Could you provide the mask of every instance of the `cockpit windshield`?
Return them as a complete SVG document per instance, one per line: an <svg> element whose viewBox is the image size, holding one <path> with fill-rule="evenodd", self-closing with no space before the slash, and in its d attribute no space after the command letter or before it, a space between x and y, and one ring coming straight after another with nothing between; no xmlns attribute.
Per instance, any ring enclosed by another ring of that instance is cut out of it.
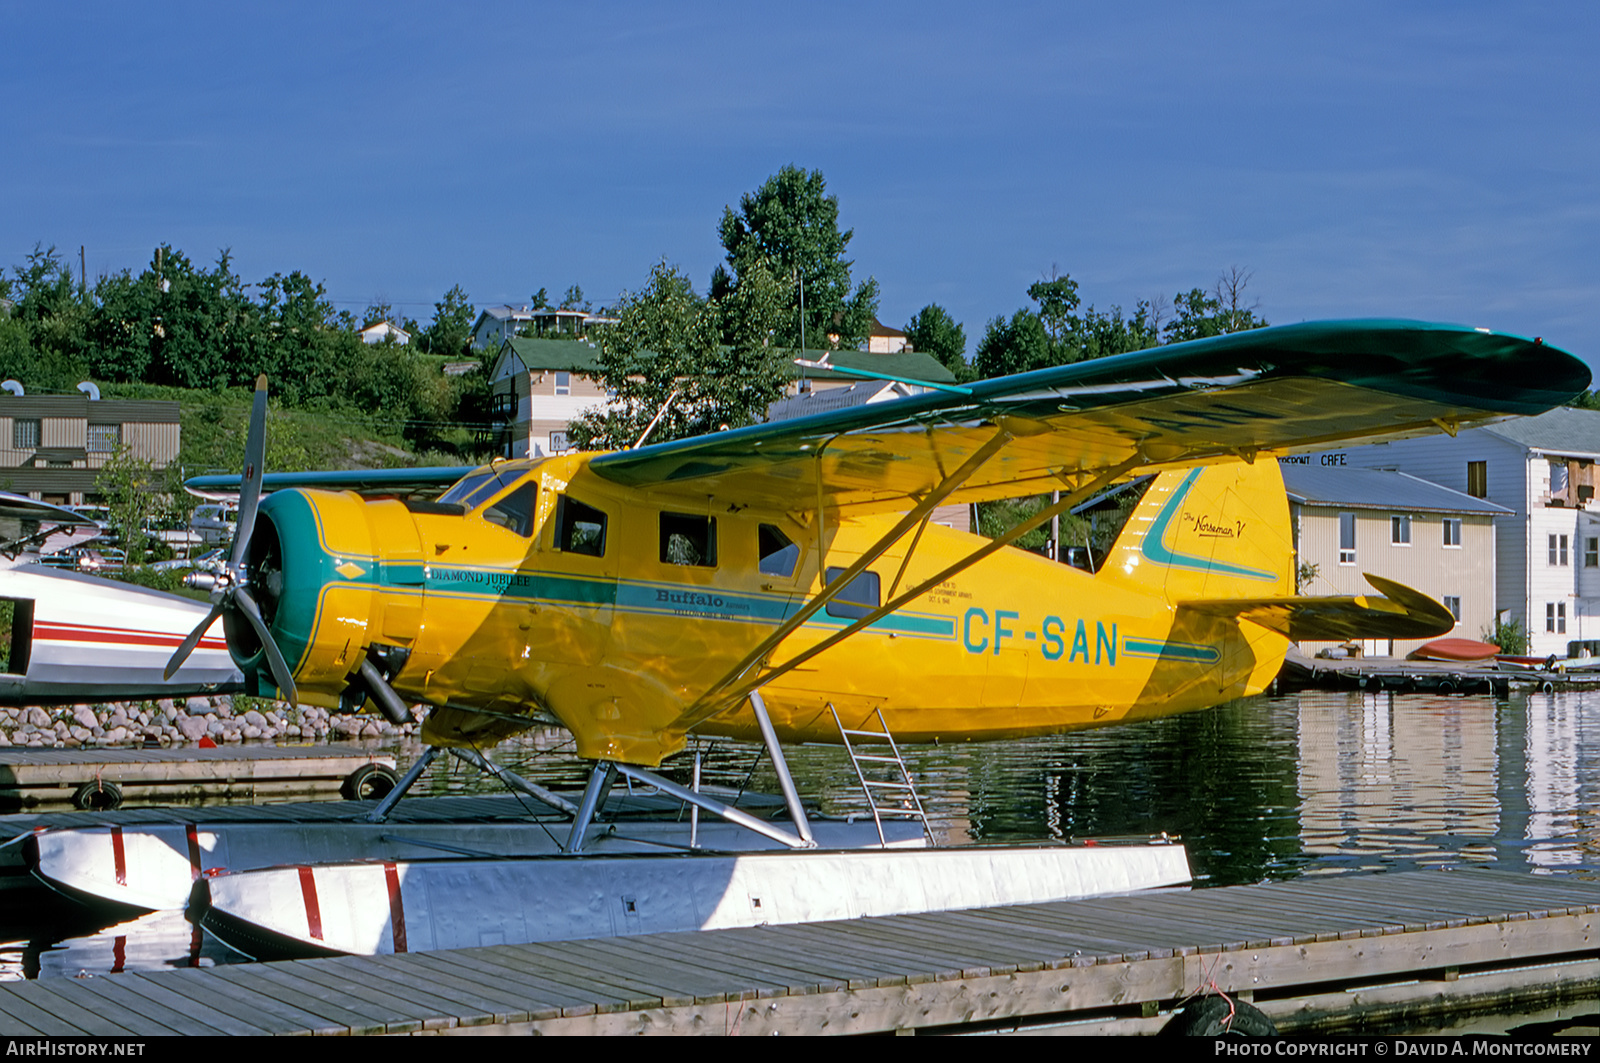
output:
<svg viewBox="0 0 1600 1063"><path fill-rule="evenodd" d="M522 462L493 466L468 475L459 481L438 498L437 502L460 505L465 511L471 511L490 497L519 480L529 471L529 466Z"/></svg>

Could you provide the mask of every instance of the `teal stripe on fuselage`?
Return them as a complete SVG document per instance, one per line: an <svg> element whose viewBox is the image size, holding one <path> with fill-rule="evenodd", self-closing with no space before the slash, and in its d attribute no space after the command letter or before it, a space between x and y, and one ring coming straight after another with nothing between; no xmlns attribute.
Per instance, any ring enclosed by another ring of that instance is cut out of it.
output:
<svg viewBox="0 0 1600 1063"><path fill-rule="evenodd" d="M676 616L777 626L796 610L798 596L743 593L701 586L644 581L624 581L462 566L425 565L419 562L379 563L345 583L397 589L419 588L427 593L469 598L542 602L568 606L611 607L631 614ZM897 612L874 623L871 629L916 637L955 638L955 619L936 615ZM842 627L855 621L818 614L807 625Z"/></svg>
<svg viewBox="0 0 1600 1063"><path fill-rule="evenodd" d="M1216 647L1131 637L1124 637L1123 650L1128 656L1172 659L1205 663L1215 663L1220 660L1220 654Z"/></svg>

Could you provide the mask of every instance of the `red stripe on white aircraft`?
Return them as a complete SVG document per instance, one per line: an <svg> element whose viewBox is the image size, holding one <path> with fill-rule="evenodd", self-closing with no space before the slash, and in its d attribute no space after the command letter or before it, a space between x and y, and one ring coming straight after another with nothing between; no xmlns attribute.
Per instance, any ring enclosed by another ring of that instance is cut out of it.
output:
<svg viewBox="0 0 1600 1063"><path fill-rule="evenodd" d="M185 635L126 629L35 621L33 632L35 640L126 645L157 646L175 648L181 644ZM197 648L226 651L227 645L225 638L203 637Z"/></svg>

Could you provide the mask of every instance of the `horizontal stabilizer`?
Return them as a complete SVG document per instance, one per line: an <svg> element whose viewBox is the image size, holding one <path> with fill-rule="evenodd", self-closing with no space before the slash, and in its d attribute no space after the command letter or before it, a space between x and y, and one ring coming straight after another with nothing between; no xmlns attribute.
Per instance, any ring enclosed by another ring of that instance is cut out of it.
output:
<svg viewBox="0 0 1600 1063"><path fill-rule="evenodd" d="M1396 582L1367 573L1364 578L1383 595L1204 600L1178 603L1180 608L1205 615L1246 619L1286 636L1293 641L1341 641L1382 638L1429 638L1448 633L1458 621L1442 604L1424 594Z"/></svg>

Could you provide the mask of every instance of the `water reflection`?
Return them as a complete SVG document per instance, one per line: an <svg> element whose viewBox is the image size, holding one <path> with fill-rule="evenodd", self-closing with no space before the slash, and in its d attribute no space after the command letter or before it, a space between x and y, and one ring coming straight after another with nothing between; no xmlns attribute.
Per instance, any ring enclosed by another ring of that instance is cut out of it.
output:
<svg viewBox="0 0 1600 1063"><path fill-rule="evenodd" d="M1485 696L1307 693L1290 697L1249 699L1204 712L1100 731L989 744L920 747L905 750L937 834L948 843L1028 841L1049 838L1170 833L1182 836L1202 885L1228 885L1300 876L1476 864L1523 872L1600 876L1600 694L1532 695L1498 703ZM80 972L230 962L229 953L197 939L183 921L157 917L103 930L74 913L0 913L0 978L69 976ZM789 751L800 789L834 814L868 810L847 756L836 746L806 746ZM580 788L586 772L559 731L542 731L496 748L492 759L549 787ZM710 755L708 766L730 779L753 773L752 786L775 793L776 780L753 746L723 745ZM498 792L498 783L473 770L441 758L416 792L431 794ZM421 750L399 750L405 763Z"/></svg>

